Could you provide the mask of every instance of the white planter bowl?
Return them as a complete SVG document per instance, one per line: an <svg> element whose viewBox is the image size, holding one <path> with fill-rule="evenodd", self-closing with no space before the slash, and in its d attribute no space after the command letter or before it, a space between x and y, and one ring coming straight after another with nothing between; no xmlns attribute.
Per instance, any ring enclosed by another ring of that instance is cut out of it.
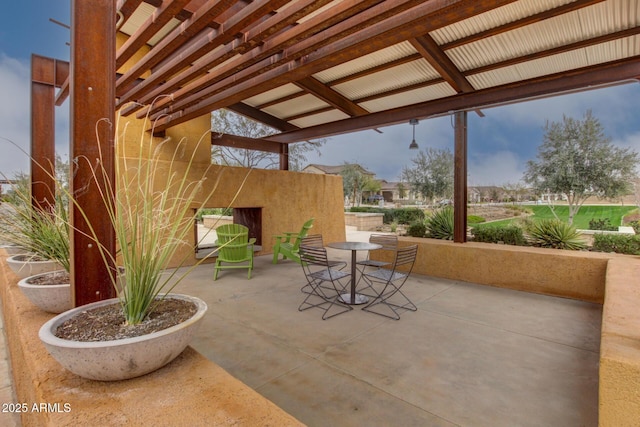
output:
<svg viewBox="0 0 640 427"><path fill-rule="evenodd" d="M21 279L43 273L50 272L63 269L62 267L58 262L50 260L38 261L28 260L24 261L16 259L26 255L24 254L20 254L9 257L6 261L11 270Z"/></svg>
<svg viewBox="0 0 640 427"><path fill-rule="evenodd" d="M11 256L26 253L27 251L23 248L21 246L13 245L2 245L1 244L0 249L4 250L5 254L10 257Z"/></svg>
<svg viewBox="0 0 640 427"><path fill-rule="evenodd" d="M22 279L18 282L18 286L26 297L35 305L46 312L55 313L61 313L72 308L70 283L55 285L43 285L30 283L35 279L51 273L49 272L39 274Z"/></svg>
<svg viewBox="0 0 640 427"><path fill-rule="evenodd" d="M55 317L44 324L39 331L39 337L51 355L65 368L75 374L85 378L103 381L113 381L134 378L155 371L175 359L186 347L193 337L207 309L206 303L198 298L186 295L170 294L167 298L178 298L197 304L197 312L193 317L182 323L158 332L137 337L111 341L91 342L72 341L58 338L53 334L59 325L71 318L79 312L118 302L117 298L97 302L74 308Z"/></svg>

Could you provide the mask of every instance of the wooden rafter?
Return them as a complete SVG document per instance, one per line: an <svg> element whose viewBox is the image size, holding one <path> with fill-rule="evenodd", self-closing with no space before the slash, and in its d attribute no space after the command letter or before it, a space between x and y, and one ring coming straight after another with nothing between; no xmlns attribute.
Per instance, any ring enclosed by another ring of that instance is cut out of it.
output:
<svg viewBox="0 0 640 427"><path fill-rule="evenodd" d="M420 3L412 8L393 14L385 19L346 36L342 33L336 41L315 50L305 56L303 60L288 61L267 71L259 72L265 67L261 66L259 70L247 69L208 87L196 96L188 97L182 101L174 102L171 107L155 112L154 118L163 115L157 122L156 128L160 131L173 124L184 122L200 115L205 111L210 111L244 99L291 81L297 80L345 62L354 57L361 56L423 34L466 17L481 13L511 2L510 0L487 2L434 0L430 2ZM357 17L359 22L369 19L375 20L378 15L387 11L385 3L366 10ZM295 45L298 51L304 51L308 45L318 41L313 36ZM333 28L329 34L321 34L324 38L341 29ZM340 24L354 26L353 22L346 20Z"/></svg>
<svg viewBox="0 0 640 427"><path fill-rule="evenodd" d="M640 55L625 59L541 77L481 90L466 94L460 94L436 100L380 112L371 113L367 116L350 118L327 124L315 126L271 136L265 138L273 141L290 143L368 129L375 127L403 123L414 117L434 117L454 111L474 109L480 107L507 103L525 99L582 89L589 87L593 88L603 84L633 79L640 75Z"/></svg>

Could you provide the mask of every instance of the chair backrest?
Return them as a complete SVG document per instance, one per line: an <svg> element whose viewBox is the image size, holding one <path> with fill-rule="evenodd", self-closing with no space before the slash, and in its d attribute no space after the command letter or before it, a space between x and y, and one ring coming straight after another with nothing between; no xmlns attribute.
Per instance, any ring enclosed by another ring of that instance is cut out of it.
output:
<svg viewBox="0 0 640 427"><path fill-rule="evenodd" d="M238 244L248 243L248 228L242 224L233 224L225 224L217 227L216 231L218 239L219 244L222 245L227 243Z"/></svg>
<svg viewBox="0 0 640 427"><path fill-rule="evenodd" d="M299 251L300 258L303 268L308 265L314 265L323 266L329 268L329 263L326 250L324 247L301 245Z"/></svg>
<svg viewBox="0 0 640 427"><path fill-rule="evenodd" d="M300 246L302 239L304 239L313 225L314 218L311 218L311 219L304 223L302 228L293 246L294 251L298 250Z"/></svg>
<svg viewBox="0 0 640 427"><path fill-rule="evenodd" d="M314 234L312 235L308 235L305 237L301 239L301 246L310 246L322 248L325 246L323 240L323 238L321 234Z"/></svg>
<svg viewBox="0 0 640 427"><path fill-rule="evenodd" d="M393 234L371 234L368 242L382 245L381 249L386 250L396 250L398 245L398 239L397 235Z"/></svg>
<svg viewBox="0 0 640 427"><path fill-rule="evenodd" d="M418 245L409 246L398 248L396 252L396 256L393 268L394 271L398 269L398 267L402 267L401 271L407 274L411 272L417 255Z"/></svg>

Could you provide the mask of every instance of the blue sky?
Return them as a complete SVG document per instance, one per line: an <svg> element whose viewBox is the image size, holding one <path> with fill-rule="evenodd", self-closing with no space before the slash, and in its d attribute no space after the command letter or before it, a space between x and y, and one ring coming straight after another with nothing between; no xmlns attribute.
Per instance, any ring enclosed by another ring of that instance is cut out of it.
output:
<svg viewBox="0 0 640 427"><path fill-rule="evenodd" d="M542 140L546 121L561 121L563 114L580 119L590 108L603 125L606 133L617 146L631 147L640 153L640 82L625 85L485 109L483 119L473 112L468 114L469 185L501 185L520 181L527 160L535 158L537 148ZM70 0L22 0L5 2L0 19L0 100L0 137L8 138L28 150L30 138L30 57L32 53L65 60L69 60L69 30L51 22L49 18L70 24ZM417 152L407 149L413 135L409 123L382 128L382 135L372 130L329 138L319 155L308 155L308 162L336 166L345 162L357 162L374 173L379 179L399 180L402 168L410 165ZM453 130L450 116L435 119L421 120L416 127L416 139L421 148L432 147L453 149ZM28 171L29 165L26 155L5 142L0 142L0 173L10 176L19 171ZM66 158L68 151L68 102L56 109L56 144L58 152Z"/></svg>

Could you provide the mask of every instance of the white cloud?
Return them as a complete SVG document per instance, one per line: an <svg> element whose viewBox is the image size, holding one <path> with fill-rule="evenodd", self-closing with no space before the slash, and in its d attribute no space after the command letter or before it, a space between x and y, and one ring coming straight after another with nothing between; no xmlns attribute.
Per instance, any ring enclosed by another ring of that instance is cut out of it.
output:
<svg viewBox="0 0 640 427"><path fill-rule="evenodd" d="M485 185L503 185L509 183L516 183L521 181L524 168L524 164L513 151L500 151L492 153L486 154L481 154L469 159L468 175L468 186Z"/></svg>

